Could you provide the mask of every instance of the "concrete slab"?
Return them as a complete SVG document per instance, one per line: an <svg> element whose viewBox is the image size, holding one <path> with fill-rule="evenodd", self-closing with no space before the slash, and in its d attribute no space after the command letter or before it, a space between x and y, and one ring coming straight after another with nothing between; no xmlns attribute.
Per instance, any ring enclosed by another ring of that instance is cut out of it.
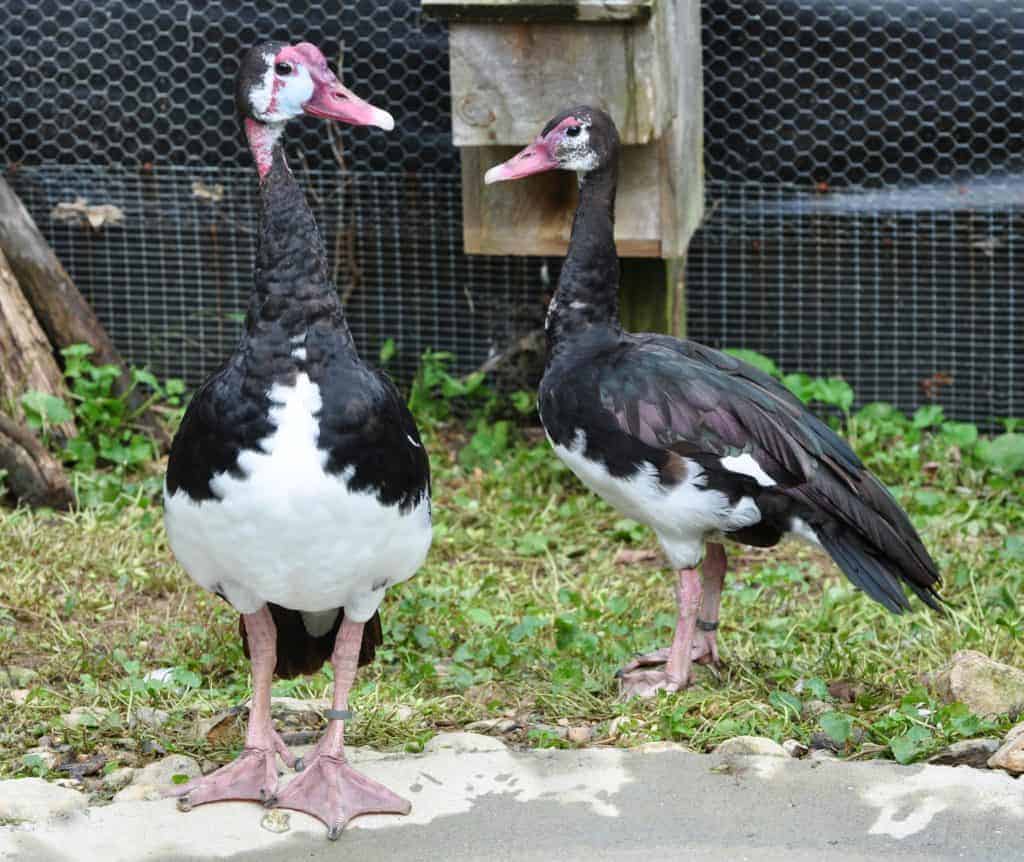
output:
<svg viewBox="0 0 1024 862"><path fill-rule="evenodd" d="M0 827L0 860L135 862L246 860L257 862L340 859L457 862L464 860L586 861L698 858L703 862L820 862L975 860L994 862L1024 859L1024 783L1003 773L951 767L797 760L776 757L700 755L672 749L645 752L604 749L514 752L495 739L468 734L445 734L434 739L424 754L397 756L358 751L353 758L365 772L414 801L409 817L366 817L353 822L337 843L327 842L323 825L304 815L287 811L287 831L275 832L260 826L266 811L252 803L221 803L180 814L171 800L115 803L39 824ZM267 825L282 828L279 814Z"/></svg>

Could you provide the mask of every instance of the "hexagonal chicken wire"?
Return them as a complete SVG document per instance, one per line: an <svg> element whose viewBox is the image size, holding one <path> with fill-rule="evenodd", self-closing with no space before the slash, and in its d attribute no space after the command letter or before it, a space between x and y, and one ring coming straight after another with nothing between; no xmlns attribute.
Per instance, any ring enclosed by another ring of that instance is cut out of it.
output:
<svg viewBox="0 0 1024 862"><path fill-rule="evenodd" d="M231 80L243 48L265 38L304 39L321 44L355 89L393 112L399 125L393 134L344 129L332 136L312 120L292 132L289 157L308 187L356 336L370 357L389 336L399 345L391 370L407 378L425 348L452 350L467 370L515 333L539 325L549 281L538 258L469 258L462 254L457 155L450 141L446 35L443 25L420 16L414 0L301 3L175 0L167 2L0 0L5 22L0 69L0 138L10 179L129 359L196 382L232 348L249 286L255 223L255 184L231 102ZM936 397L952 415L979 420L1024 412L1024 327L1019 322L1021 305L1024 108L1024 7L1012 0L706 0L703 11L708 222L692 244L687 278L690 334L710 343L758 348L791 369L847 375L863 400L886 399L909 408ZM97 233L49 217L56 203L77 197L121 207L125 222Z"/></svg>

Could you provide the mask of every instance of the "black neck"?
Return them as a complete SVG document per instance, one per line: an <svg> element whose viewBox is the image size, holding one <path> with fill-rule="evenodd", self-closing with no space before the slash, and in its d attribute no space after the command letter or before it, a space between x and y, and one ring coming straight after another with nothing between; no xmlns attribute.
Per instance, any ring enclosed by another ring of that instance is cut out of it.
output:
<svg viewBox="0 0 1024 862"><path fill-rule="evenodd" d="M269 170L264 173L260 182L261 201L254 287L245 326L249 335L270 330L276 335L297 338L319 322L343 332L351 342L338 293L329 276L325 250L316 222L303 193L287 165L279 138L273 145Z"/></svg>
<svg viewBox="0 0 1024 862"><path fill-rule="evenodd" d="M558 285L548 313L546 326L549 357L574 334L578 334L598 324L618 328L618 303L619 263L614 241L614 214L617 179L617 161L614 156L598 170L582 176L578 204L574 219L568 250L560 275Z"/></svg>

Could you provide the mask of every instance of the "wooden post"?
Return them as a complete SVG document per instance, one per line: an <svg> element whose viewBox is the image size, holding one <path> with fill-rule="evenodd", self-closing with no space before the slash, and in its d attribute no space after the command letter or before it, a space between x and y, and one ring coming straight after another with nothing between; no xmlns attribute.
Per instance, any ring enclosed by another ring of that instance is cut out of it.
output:
<svg viewBox="0 0 1024 862"><path fill-rule="evenodd" d="M117 385L122 394L130 388L131 380L124 362L90 306L78 290L23 205L4 178L0 176L0 250L4 253L24 295L52 345L62 348L78 343L85 343L94 347L93 361L99 364L113 364L123 370ZM163 449L170 445L170 437L159 417L151 411L140 418L147 431ZM136 406L141 403L141 398L132 398Z"/></svg>

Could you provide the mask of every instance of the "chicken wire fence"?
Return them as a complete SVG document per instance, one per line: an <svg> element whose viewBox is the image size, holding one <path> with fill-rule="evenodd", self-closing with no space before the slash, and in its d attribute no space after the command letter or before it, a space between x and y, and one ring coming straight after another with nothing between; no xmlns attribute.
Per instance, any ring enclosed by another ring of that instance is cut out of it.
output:
<svg viewBox="0 0 1024 862"><path fill-rule="evenodd" d="M446 30L409 0L303 3L177 0L170 2L0 0L4 64L0 64L0 140L9 179L129 360L194 383L217 367L236 341L251 277L257 210L256 186L228 87L245 47L268 38L312 40L336 63L353 90L394 113L399 127L391 134L302 121L289 136L289 158L310 196L354 333L365 355L375 358L388 337L397 347L388 368L407 381L425 349L450 350L460 371L473 369L513 337L539 326L558 261L462 255L459 158L451 143ZM976 421L1024 412L1024 329L1019 322L1024 142L1024 7L1008 0L705 0L703 14L708 218L691 246L687 275L688 333L710 344L760 349L789 370L846 375L862 400L884 399L909 409L934 399L951 415ZM75 200L113 208L84 213Z"/></svg>

